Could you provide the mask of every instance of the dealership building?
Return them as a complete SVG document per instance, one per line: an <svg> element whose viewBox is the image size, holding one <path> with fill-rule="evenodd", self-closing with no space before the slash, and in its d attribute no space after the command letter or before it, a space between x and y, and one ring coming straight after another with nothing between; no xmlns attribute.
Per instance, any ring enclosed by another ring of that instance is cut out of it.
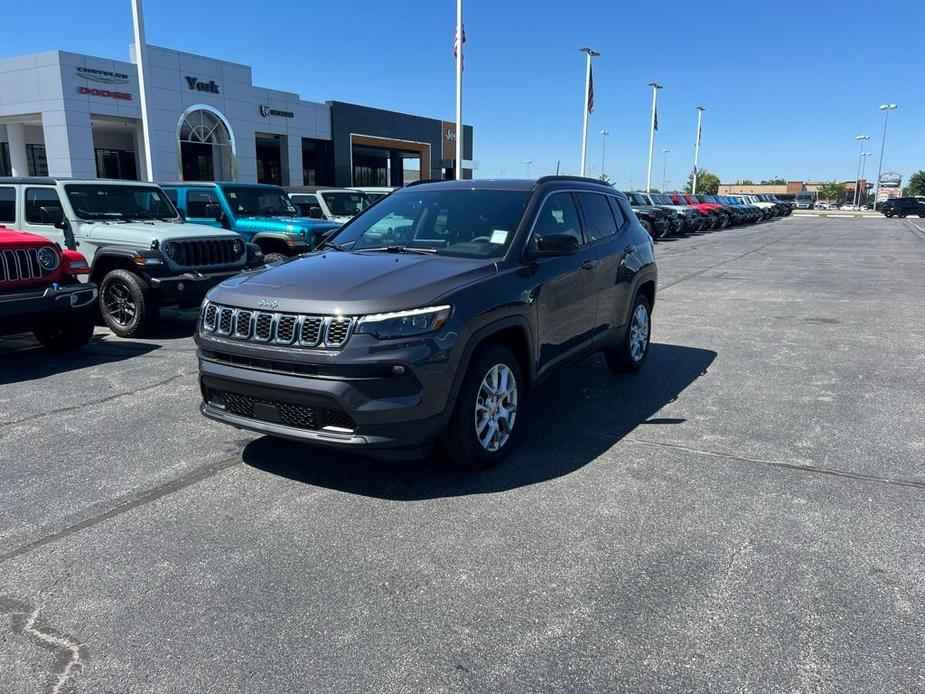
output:
<svg viewBox="0 0 925 694"><path fill-rule="evenodd" d="M454 178L456 139L455 123L336 101L316 102L303 100L298 94L255 86L249 66L149 45L146 49L145 74L151 156L155 181L232 180L290 185L399 186L421 178L439 179ZM53 51L0 60L0 175L44 175L86 178L145 179L146 168L138 74L134 63L60 51ZM462 169L464 178L472 178L472 127L465 126Z"/></svg>

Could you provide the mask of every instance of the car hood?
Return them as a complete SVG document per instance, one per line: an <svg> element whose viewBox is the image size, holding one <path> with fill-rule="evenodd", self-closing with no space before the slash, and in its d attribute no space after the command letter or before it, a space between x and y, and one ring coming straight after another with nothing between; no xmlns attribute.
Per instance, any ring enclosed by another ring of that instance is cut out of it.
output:
<svg viewBox="0 0 925 694"><path fill-rule="evenodd" d="M279 216L237 217L235 221L236 230L256 233L263 232L270 232L294 234L313 235L320 232L326 232L340 227L340 223L314 219Z"/></svg>
<svg viewBox="0 0 925 694"><path fill-rule="evenodd" d="M428 306L448 293L472 282L498 272L493 261L450 258L406 253L328 251L319 252L271 265L260 271L240 275L225 281L210 292L209 300L235 307L257 309L272 305L277 312L358 315L393 311Z"/></svg>
<svg viewBox="0 0 925 694"><path fill-rule="evenodd" d="M148 245L155 240L162 243L168 240L207 238L221 238L240 239L239 234L211 226L189 223L164 222L155 220L147 222L128 222L124 223L102 222L83 222L81 233L88 233L91 239L117 241L124 243L130 241L130 245Z"/></svg>

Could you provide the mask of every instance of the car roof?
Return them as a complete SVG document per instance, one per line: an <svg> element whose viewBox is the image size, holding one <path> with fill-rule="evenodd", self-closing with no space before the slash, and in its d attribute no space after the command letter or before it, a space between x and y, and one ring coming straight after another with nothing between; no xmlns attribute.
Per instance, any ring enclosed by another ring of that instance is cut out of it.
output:
<svg viewBox="0 0 925 694"><path fill-rule="evenodd" d="M31 176L27 177L0 177L0 184L21 184L44 185L54 185L59 182L70 183L90 184L139 185L160 185L158 184L152 184L142 181L119 179L93 178L63 177L52 177Z"/></svg>
<svg viewBox="0 0 925 694"><path fill-rule="evenodd" d="M441 181L435 180L423 180L409 184L403 188L394 192L399 193L411 189L436 190L505 190L530 192L542 188L546 189L560 187L578 187L593 191L605 192L622 196L622 193L610 185L599 180L585 177L561 176L548 176L537 179L474 179Z"/></svg>
<svg viewBox="0 0 925 694"><path fill-rule="evenodd" d="M283 186L284 190L288 193L305 193L328 192L363 192L359 189L350 187L324 186Z"/></svg>
<svg viewBox="0 0 925 694"><path fill-rule="evenodd" d="M278 189L283 187L275 184L254 183L235 181L176 181L174 182L158 182L157 185L168 187L204 187L211 186L215 187L224 186L228 186L252 188L269 188Z"/></svg>

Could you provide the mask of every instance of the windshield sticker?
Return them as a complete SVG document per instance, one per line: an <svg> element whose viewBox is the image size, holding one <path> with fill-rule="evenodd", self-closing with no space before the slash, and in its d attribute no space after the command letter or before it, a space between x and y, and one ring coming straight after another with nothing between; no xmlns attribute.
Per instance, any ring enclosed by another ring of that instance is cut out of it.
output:
<svg viewBox="0 0 925 694"><path fill-rule="evenodd" d="M506 230L502 230L494 229L490 239L490 243L495 244L501 245L505 243L509 232Z"/></svg>

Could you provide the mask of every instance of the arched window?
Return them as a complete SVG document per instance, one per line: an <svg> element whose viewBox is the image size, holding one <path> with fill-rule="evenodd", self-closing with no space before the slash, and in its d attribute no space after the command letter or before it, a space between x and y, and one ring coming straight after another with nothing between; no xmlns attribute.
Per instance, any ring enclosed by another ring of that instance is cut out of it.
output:
<svg viewBox="0 0 925 694"><path fill-rule="evenodd" d="M219 112L210 106L200 105L188 108L180 118L177 131L179 172L182 180L234 180L236 176L236 156L234 138L227 122Z"/></svg>

